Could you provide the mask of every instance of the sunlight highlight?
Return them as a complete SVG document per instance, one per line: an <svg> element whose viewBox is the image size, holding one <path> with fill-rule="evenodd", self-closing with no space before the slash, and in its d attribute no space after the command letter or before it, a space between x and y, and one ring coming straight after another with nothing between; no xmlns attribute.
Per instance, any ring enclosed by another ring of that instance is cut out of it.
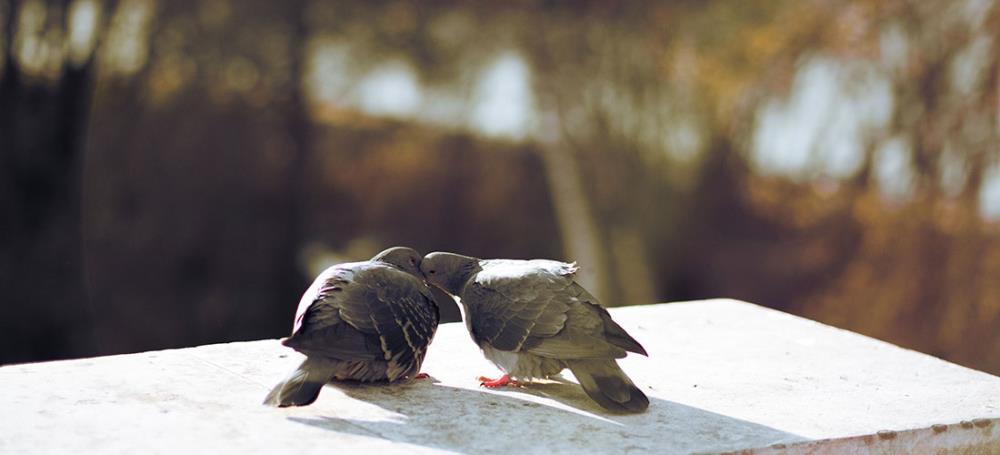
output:
<svg viewBox="0 0 1000 455"><path fill-rule="evenodd" d="M56 29L46 30L47 10L45 3L39 0L31 0L23 4L17 23L18 25L13 44L16 61L23 72L32 76L58 77L62 59L61 32Z"/></svg>
<svg viewBox="0 0 1000 455"><path fill-rule="evenodd" d="M1000 162L990 167L986 172L984 176L984 180L979 193L979 209L982 216L991 220L1000 220Z"/></svg>
<svg viewBox="0 0 1000 455"><path fill-rule="evenodd" d="M70 63L76 66L82 65L92 56L97 40L97 33L100 17L100 10L96 0L77 0L72 3L69 14L69 31L67 39L68 54Z"/></svg>
<svg viewBox="0 0 1000 455"><path fill-rule="evenodd" d="M488 136L498 136L519 139L527 135L534 116L534 102L530 79L530 72L522 57L512 52L507 52L496 58L491 66L486 69L480 79L473 98L474 106L470 123L474 129Z"/></svg>
<svg viewBox="0 0 1000 455"><path fill-rule="evenodd" d="M876 153L874 167L876 181L884 194L891 199L900 200L906 199L912 191L913 179L913 170L909 162L910 150L911 145L903 138L894 138L883 145Z"/></svg>
<svg viewBox="0 0 1000 455"><path fill-rule="evenodd" d="M374 115L383 115L393 117L408 117L416 114L420 106L422 98L421 89L414 70L402 61L395 60L382 64L376 68L363 79L358 90L359 104L364 111Z"/></svg>
<svg viewBox="0 0 1000 455"><path fill-rule="evenodd" d="M852 175L862 163L864 146L871 134L887 125L894 101L889 83L886 77L867 65L845 65L841 62L824 58L815 58L800 67L787 101L773 100L765 104L758 112L756 130L753 136L753 159L761 171L802 178L817 171L840 178Z"/></svg>
<svg viewBox="0 0 1000 455"><path fill-rule="evenodd" d="M150 24L155 7L153 0L124 0L112 18L106 41L102 48L104 60L109 71L122 76L133 74L144 66L148 57L148 44Z"/></svg>

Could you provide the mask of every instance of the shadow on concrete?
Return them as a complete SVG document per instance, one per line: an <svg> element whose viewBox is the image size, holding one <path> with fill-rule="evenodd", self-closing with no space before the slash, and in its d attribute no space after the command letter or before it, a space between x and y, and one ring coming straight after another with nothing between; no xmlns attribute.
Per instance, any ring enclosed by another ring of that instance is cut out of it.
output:
<svg viewBox="0 0 1000 455"><path fill-rule="evenodd" d="M626 451L662 453L718 452L806 441L804 437L755 423L670 401L651 397L649 410L641 414L609 414L589 399L578 385L564 380L498 390L470 389L443 385L432 380L389 386L336 384L347 396L382 408L386 417L371 420L349 419L332 416L308 417L287 417L292 421L330 431L378 438L396 442L466 453L525 451L526 444L533 452L563 451L571 447L587 447L589 452L616 453Z"/></svg>

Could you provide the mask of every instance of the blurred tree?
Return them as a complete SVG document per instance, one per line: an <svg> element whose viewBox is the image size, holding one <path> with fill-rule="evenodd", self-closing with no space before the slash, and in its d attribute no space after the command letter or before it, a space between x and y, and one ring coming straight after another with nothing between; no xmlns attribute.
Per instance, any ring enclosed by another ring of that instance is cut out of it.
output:
<svg viewBox="0 0 1000 455"><path fill-rule="evenodd" d="M289 138L289 149L285 152L287 156L285 218L287 225L279 250L283 256L274 263L280 264L284 275L278 282L282 288L278 294L290 302L308 285L299 257L303 246L303 217L307 215L305 209L308 203L307 182L315 177L306 172L313 145L313 133L305 87L308 62L307 56L310 33L307 19L309 2L305 0L293 0L281 3L284 9L284 21L288 26L288 71L285 107L286 131Z"/></svg>
<svg viewBox="0 0 1000 455"><path fill-rule="evenodd" d="M5 302L0 331L12 342L1 361L22 361L40 357L88 355L96 352L92 328L93 312L85 290L82 263L80 188L83 142L88 121L95 67L94 48L101 35L101 6L91 4L89 14L81 11L81 2L60 1L47 4L36 1L23 2L10 0L4 4L3 54L4 62L0 76L0 135L2 139L0 209L5 215L0 223L0 276ZM71 33L74 28L91 26L90 36ZM46 326L38 327L35 321L48 321Z"/></svg>

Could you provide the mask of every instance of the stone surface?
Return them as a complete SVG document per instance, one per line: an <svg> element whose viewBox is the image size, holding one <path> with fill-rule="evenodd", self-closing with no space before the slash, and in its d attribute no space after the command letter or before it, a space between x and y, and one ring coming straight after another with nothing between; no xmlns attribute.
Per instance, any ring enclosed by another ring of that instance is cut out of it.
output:
<svg viewBox="0 0 1000 455"><path fill-rule="evenodd" d="M649 350L650 358L631 355L620 364L650 397L650 411L640 415L609 415L588 400L566 371L566 380L502 390L486 390L478 387L477 375L497 373L472 343L462 324L442 324L423 368L432 378L395 386L327 385L316 404L305 408L277 409L259 405L269 388L286 375L302 357L272 339L68 361L0 367L0 454L44 453L354 453L358 451L494 453L680 453L752 450L761 453L917 452L940 450L977 453L1000 453L1000 378L863 336L743 302L714 300L613 309L613 316Z"/></svg>

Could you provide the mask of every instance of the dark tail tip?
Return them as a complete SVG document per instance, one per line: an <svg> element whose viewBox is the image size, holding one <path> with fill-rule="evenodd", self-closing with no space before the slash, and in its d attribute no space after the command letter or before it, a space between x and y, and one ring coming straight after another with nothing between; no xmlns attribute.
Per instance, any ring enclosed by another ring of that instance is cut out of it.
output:
<svg viewBox="0 0 1000 455"><path fill-rule="evenodd" d="M327 363L307 359L286 379L274 387L264 399L263 404L271 406L283 407L292 406L304 406L313 403L317 398L325 383L329 381L331 374L330 367Z"/></svg>
<svg viewBox="0 0 1000 455"><path fill-rule="evenodd" d="M598 387L593 393L585 388L588 395L604 407L613 411L628 413L637 413L645 411L649 405L648 397L637 387L633 384L624 381L620 378L616 377L603 377L595 376L594 379ZM599 395L600 399L594 396Z"/></svg>
<svg viewBox="0 0 1000 455"><path fill-rule="evenodd" d="M637 387L633 385L630 390L631 398L630 400L622 404L622 406L626 412L637 413L645 411L649 406L649 401L647 396Z"/></svg>
<svg viewBox="0 0 1000 455"><path fill-rule="evenodd" d="M645 411L649 405L648 397L629 379L613 360L591 360L589 361L581 361L567 362L571 370L588 396L607 410L624 413L637 413Z"/></svg>
<svg viewBox="0 0 1000 455"><path fill-rule="evenodd" d="M310 382L293 383L291 380L277 384L268 394L263 401L264 405L280 407L297 406L305 406L313 403L317 399L324 384L320 383Z"/></svg>

